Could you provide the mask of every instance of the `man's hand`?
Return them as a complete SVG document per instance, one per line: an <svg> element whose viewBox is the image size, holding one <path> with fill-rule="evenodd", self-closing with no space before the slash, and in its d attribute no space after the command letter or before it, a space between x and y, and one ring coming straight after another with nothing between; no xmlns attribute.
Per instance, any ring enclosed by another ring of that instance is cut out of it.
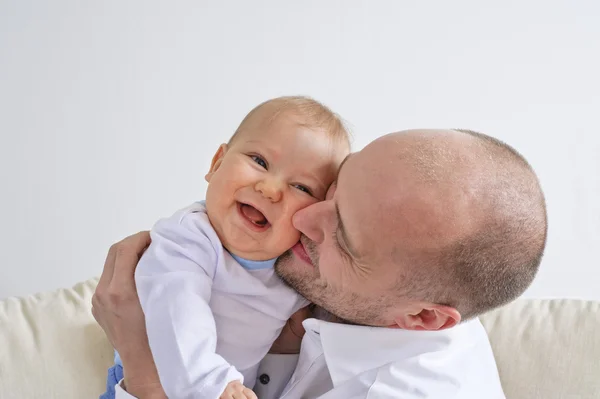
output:
<svg viewBox="0 0 600 399"><path fill-rule="evenodd" d="M134 271L141 256L150 243L150 235L146 232L141 232L128 237L112 246L109 250L100 279L92 299L92 312L96 320L105 331L110 342L119 352L127 351L130 336L134 334L137 338L146 337L144 316L138 298L134 278ZM128 329L122 328L126 322Z"/></svg>
<svg viewBox="0 0 600 399"><path fill-rule="evenodd" d="M111 247L107 256L102 274L92 299L92 314L96 320L105 332L110 342L119 353L123 363L126 389L132 395L138 398L165 398L149 346L146 332L144 315L137 294L134 278L135 269L141 256L150 243L150 236L148 232L141 232L124 239Z"/></svg>
<svg viewBox="0 0 600 399"><path fill-rule="evenodd" d="M256 394L250 389L244 386L240 381L236 380L231 382L227 385L225 390L219 399L257 399Z"/></svg>
<svg viewBox="0 0 600 399"><path fill-rule="evenodd" d="M300 353L301 342L305 332L302 322L311 316L310 306L308 306L299 310L292 315L282 330L279 337L274 342L269 352L273 354L296 354Z"/></svg>

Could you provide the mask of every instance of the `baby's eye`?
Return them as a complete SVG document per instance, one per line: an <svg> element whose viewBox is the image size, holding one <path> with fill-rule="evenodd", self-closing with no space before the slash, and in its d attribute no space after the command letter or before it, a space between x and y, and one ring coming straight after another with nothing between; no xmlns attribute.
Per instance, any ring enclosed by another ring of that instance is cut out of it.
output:
<svg viewBox="0 0 600 399"><path fill-rule="evenodd" d="M250 156L253 161L258 164L265 169L268 169L267 164L267 162L260 156L256 155L252 155Z"/></svg>
<svg viewBox="0 0 600 399"><path fill-rule="evenodd" d="M299 190L304 192L312 196L313 195L311 190L305 186L298 184L296 184L292 186Z"/></svg>

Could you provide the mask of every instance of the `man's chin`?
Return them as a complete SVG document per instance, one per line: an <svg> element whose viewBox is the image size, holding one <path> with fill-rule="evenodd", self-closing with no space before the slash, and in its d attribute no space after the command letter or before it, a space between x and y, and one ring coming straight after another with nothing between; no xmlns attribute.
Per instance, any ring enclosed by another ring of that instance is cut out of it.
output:
<svg viewBox="0 0 600 399"><path fill-rule="evenodd" d="M302 295L306 295L304 293L306 286L311 285L307 282L311 280L311 278L307 273L306 265L294 255L292 251L288 250L277 259L274 268L276 273L284 283Z"/></svg>

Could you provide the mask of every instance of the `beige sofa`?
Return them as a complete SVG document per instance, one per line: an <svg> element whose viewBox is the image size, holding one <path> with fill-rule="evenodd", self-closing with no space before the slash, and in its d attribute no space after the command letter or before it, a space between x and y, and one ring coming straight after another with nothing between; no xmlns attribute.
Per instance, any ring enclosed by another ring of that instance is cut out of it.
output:
<svg viewBox="0 0 600 399"><path fill-rule="evenodd" d="M97 280L88 280L72 288L34 295L26 298L11 298L0 301L0 399L55 398L94 398L104 391L106 369L112 364L112 350L102 331L96 324L90 313L90 302ZM505 392L508 399L563 399L600 398L600 302L573 300L521 300L481 318L491 338Z"/></svg>

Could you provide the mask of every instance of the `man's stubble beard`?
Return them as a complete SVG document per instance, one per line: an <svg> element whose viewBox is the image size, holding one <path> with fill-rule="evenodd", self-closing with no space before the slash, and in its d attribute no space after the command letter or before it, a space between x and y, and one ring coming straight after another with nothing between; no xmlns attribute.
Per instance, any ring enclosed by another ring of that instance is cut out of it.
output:
<svg viewBox="0 0 600 399"><path fill-rule="evenodd" d="M305 262L296 258L291 249L287 251L277 259L274 267L276 273L283 282L317 306L312 309L314 317L327 321L349 324L375 326L382 325L376 321L380 318L381 310L386 307L383 302L373 303L360 297L355 294L342 292L322 280L319 271L319 256L313 241L305 240L303 245L314 269L314 274L310 274L308 265L293 266L294 261ZM337 316L342 313L346 318Z"/></svg>
<svg viewBox="0 0 600 399"><path fill-rule="evenodd" d="M291 249L287 251L277 259L274 267L276 273L286 284L306 298L308 300L321 306L321 298L323 293L327 291L328 286L321 278L319 271L319 257L314 243L304 238L303 243L306 252L311 262L313 269L306 265L297 265L294 268L294 262L305 262L296 258Z"/></svg>
<svg viewBox="0 0 600 399"><path fill-rule="evenodd" d="M287 270L286 265L294 261L294 255L290 249L278 258L275 264L275 269L276 273L285 284L299 293L312 303L308 306L311 312L311 316L320 320L338 323L349 324L353 324L335 315L330 311L326 310L322 307L323 303L321 296L316 293L327 293L327 285L317 280L320 276L314 279L307 276L295 276ZM318 261L317 265L313 264L318 275ZM314 257L309 255L312 264ZM321 306L316 304L321 303Z"/></svg>
<svg viewBox="0 0 600 399"><path fill-rule="evenodd" d="M317 266L313 263L313 257L310 258L317 276L311 277L309 273L302 273L301 268L306 266L294 267L295 257L291 249L290 249L278 258L274 266L276 274L289 286L309 300L314 302L311 293L318 284L317 281L320 277Z"/></svg>

